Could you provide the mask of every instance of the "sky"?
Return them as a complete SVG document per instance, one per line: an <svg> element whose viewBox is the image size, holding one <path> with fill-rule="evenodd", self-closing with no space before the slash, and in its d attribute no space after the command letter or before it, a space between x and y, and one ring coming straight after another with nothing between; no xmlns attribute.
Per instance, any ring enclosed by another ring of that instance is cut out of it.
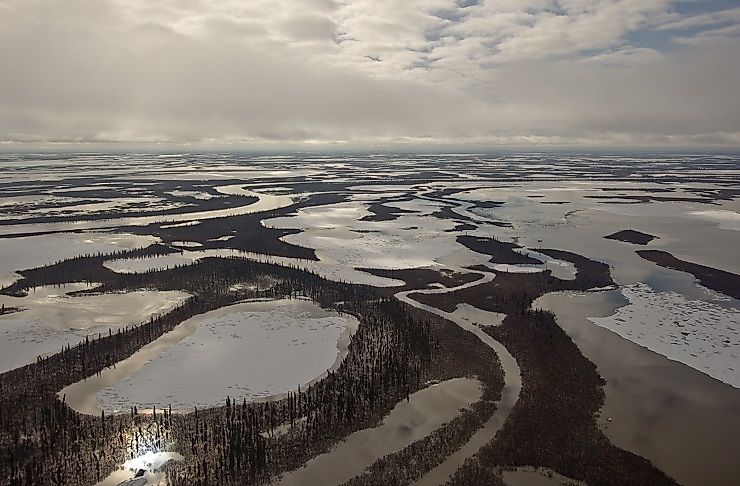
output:
<svg viewBox="0 0 740 486"><path fill-rule="evenodd" d="M514 147L695 148L740 149L740 0L254 0L0 0L0 148L103 146L165 146L243 149L401 147Z"/></svg>

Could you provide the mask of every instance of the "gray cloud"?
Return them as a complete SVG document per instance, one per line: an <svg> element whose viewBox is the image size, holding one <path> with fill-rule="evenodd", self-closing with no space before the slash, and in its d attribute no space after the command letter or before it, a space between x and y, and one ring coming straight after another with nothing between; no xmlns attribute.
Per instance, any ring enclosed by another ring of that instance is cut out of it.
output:
<svg viewBox="0 0 740 486"><path fill-rule="evenodd" d="M724 21L714 12L683 14L666 0L536 0L459 3L451 0L391 0L236 1L12 0L0 2L0 141L17 143L70 142L155 142L260 147L399 144L643 146L707 146L740 147L740 34L736 20ZM634 33L643 34L653 42L634 42Z"/></svg>

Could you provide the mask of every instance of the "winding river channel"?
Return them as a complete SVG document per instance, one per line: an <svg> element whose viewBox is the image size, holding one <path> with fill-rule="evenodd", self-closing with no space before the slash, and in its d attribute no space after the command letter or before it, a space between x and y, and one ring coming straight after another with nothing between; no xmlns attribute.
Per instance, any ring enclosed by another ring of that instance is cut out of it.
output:
<svg viewBox="0 0 740 486"><path fill-rule="evenodd" d="M454 322L467 331L472 333L497 353L504 372L504 387L495 411L489 420L457 451L451 455L421 478L414 484L427 486L444 484L465 461L476 453L485 444L492 441L516 403L521 389L521 371L515 359L502 344L497 341L478 326L456 313L451 313L420 303L409 297L410 293L438 294L450 292L487 283L496 277L490 273L486 273L483 278L456 287L427 289L419 291L406 291L397 293L396 298L412 306L435 314Z"/></svg>

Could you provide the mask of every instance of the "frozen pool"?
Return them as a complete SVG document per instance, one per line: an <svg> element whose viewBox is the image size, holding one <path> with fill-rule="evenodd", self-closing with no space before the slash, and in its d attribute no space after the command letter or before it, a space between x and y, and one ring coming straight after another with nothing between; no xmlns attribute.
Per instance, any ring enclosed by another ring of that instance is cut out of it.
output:
<svg viewBox="0 0 740 486"><path fill-rule="evenodd" d="M19 307L26 310L0 316L0 373L34 361L37 356L56 352L66 344L76 345L88 335L105 334L126 326L137 325L154 315L166 312L185 300L189 295L179 291L159 291L143 290L134 292L71 296L65 293L91 288L84 284L72 284L61 287L51 286L32 289L26 297L12 297L0 295L0 303L8 307Z"/></svg>
<svg viewBox="0 0 740 486"><path fill-rule="evenodd" d="M322 309L310 301L299 299L284 299L275 301L249 301L199 315L187 320L125 360L97 376L66 388L62 393L67 395L67 403L79 411L96 414L98 408L113 412L127 410L134 405L142 409L170 406L182 410L221 404L227 396L237 400L254 400L280 394L311 382L341 361L346 354L350 337L359 323L351 316Z"/></svg>
<svg viewBox="0 0 740 486"><path fill-rule="evenodd" d="M27 237L0 239L0 288L8 286L20 277L15 271L38 267L51 263L85 254L105 253L148 246L160 240L154 237L128 234L100 233L66 233Z"/></svg>

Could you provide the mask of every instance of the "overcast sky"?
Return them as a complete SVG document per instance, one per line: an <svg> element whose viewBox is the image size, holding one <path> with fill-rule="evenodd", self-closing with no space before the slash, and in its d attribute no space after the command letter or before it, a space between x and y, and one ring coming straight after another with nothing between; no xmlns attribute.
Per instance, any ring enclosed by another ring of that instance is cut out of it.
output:
<svg viewBox="0 0 740 486"><path fill-rule="evenodd" d="M597 0L0 0L0 147L34 147L50 142L143 143L177 143L200 147L266 148L397 146L518 147L697 147L740 148L740 1Z"/></svg>

